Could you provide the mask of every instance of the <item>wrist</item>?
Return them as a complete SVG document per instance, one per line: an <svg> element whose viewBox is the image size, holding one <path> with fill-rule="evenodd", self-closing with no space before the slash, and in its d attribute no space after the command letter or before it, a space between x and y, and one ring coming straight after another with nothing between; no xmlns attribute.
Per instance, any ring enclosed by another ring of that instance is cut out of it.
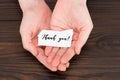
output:
<svg viewBox="0 0 120 80"><path fill-rule="evenodd" d="M73 2L77 2L80 3L78 2L82 3L86 3L87 0L69 0Z"/></svg>
<svg viewBox="0 0 120 80"><path fill-rule="evenodd" d="M39 9L43 6L44 3L45 5L45 1L43 0L19 0L19 3L23 13L33 12L38 10Z"/></svg>
<svg viewBox="0 0 120 80"><path fill-rule="evenodd" d="M60 2L70 4L81 5L82 6L83 5L87 6L86 5L87 0L58 0L58 4Z"/></svg>

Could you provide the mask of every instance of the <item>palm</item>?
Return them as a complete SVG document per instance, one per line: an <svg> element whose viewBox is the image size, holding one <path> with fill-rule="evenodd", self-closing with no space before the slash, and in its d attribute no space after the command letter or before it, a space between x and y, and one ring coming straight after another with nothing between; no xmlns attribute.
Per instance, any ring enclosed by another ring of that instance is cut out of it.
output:
<svg viewBox="0 0 120 80"><path fill-rule="evenodd" d="M22 7L23 13L23 17L21 25L20 30L21 35L24 48L30 52L44 65L48 68L53 71L56 71L56 67L54 67L47 63L46 60L47 57L44 54L44 48L36 46L38 45L38 43L37 36L39 32L43 29L49 29L49 24L51 16L51 11L45 3L41 4L43 5L37 5L40 7L37 7L34 11L34 9L29 12L24 12L25 11L27 11L24 9L31 8L34 6L30 7L30 4L27 5L29 6L25 6L24 7L25 2L21 2L24 3L24 4L21 4L21 9ZM33 0L32 0L33 2L35 1Z"/></svg>
<svg viewBox="0 0 120 80"><path fill-rule="evenodd" d="M40 31L44 29L49 29L50 24L51 12L51 11L47 5L43 0L34 0L36 1L32 0L27 1L25 0L19 0L20 5L23 12L23 17L20 29L20 31L22 39L23 47L31 53L44 65L49 69L53 71L56 71L57 69L57 67L55 67L48 63L47 62L46 60L47 56L46 57L44 51L45 53L45 51L43 47L38 47L38 38L37 36ZM65 68L69 66L69 64L61 64L62 67Z"/></svg>
<svg viewBox="0 0 120 80"><path fill-rule="evenodd" d="M54 8L53 14L51 20L51 29L56 30L61 30L72 29L74 30L74 34L72 43L72 47L68 48L62 52L60 53L61 48L58 48L60 49L56 51L56 53L55 55L54 55L50 54L49 55L48 61L52 62L52 63L55 67L56 66L60 63L65 63L69 62L69 61L75 54L75 53L79 54L80 50L83 46L87 40L88 37L92 29L92 22L88 11L86 5L82 5L82 6L78 3L68 3L68 2L64 0L65 1L61 1L59 0L56 5L55 10ZM53 61L50 60L53 58L54 58ZM55 48L51 48L54 50L55 51ZM57 56L56 54L60 54L58 55ZM48 55L47 53L46 55Z"/></svg>
<svg viewBox="0 0 120 80"><path fill-rule="evenodd" d="M82 5L71 3L73 4L68 4L68 2L61 2L63 3L58 2L54 10L51 21L51 26L52 24L51 28L53 29L57 29L56 30L59 28L60 29L64 29L62 30L67 29L73 29L75 33L79 34L84 27L84 29L88 28L86 29L90 28L88 29L92 28L92 22L86 6L85 5L83 6L84 5L80 6Z"/></svg>

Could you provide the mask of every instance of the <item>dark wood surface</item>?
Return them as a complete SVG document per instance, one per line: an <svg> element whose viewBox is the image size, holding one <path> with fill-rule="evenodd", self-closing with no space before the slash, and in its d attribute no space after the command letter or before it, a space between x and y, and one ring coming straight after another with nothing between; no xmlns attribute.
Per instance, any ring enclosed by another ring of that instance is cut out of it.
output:
<svg viewBox="0 0 120 80"><path fill-rule="evenodd" d="M22 47L21 38L19 32L19 26L21 21L22 15L19 5L17 0L0 0L0 80L120 80L120 0L88 0L88 7L94 23L94 28L87 43L84 47L82 51L80 56L76 56L71 60L71 64L69 69L65 72L52 72L47 69L34 58L29 52L25 51ZM47 2L51 8L52 10L54 6L56 1L57 0L47 0Z"/></svg>

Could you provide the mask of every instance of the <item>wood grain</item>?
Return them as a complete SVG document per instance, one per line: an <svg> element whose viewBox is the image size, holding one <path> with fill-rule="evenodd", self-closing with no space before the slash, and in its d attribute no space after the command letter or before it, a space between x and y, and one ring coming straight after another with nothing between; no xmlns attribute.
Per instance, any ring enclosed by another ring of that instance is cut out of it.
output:
<svg viewBox="0 0 120 80"><path fill-rule="evenodd" d="M120 80L120 0L88 0L88 7L94 23L94 28L87 43L83 48L80 56L75 56L71 61L71 65L69 69L65 72L52 72L48 70L33 57L29 52L25 51L22 47L21 38L19 32L19 28L22 17L22 13L19 7L18 1L16 0L0 0L0 80ZM46 1L52 10L55 6L56 0L46 0Z"/></svg>

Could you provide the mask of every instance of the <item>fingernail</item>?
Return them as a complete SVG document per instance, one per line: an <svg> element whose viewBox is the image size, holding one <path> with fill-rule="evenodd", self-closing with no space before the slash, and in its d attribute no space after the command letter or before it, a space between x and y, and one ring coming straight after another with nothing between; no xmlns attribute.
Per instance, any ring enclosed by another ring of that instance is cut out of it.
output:
<svg viewBox="0 0 120 80"><path fill-rule="evenodd" d="M53 69L50 71L55 72L57 71L57 69Z"/></svg>
<svg viewBox="0 0 120 80"><path fill-rule="evenodd" d="M76 53L78 55L81 53Z"/></svg>
<svg viewBox="0 0 120 80"><path fill-rule="evenodd" d="M77 53L75 54L79 55L81 50L82 49L80 49L76 51Z"/></svg>
<svg viewBox="0 0 120 80"><path fill-rule="evenodd" d="M62 69L59 71L66 71L66 68Z"/></svg>

